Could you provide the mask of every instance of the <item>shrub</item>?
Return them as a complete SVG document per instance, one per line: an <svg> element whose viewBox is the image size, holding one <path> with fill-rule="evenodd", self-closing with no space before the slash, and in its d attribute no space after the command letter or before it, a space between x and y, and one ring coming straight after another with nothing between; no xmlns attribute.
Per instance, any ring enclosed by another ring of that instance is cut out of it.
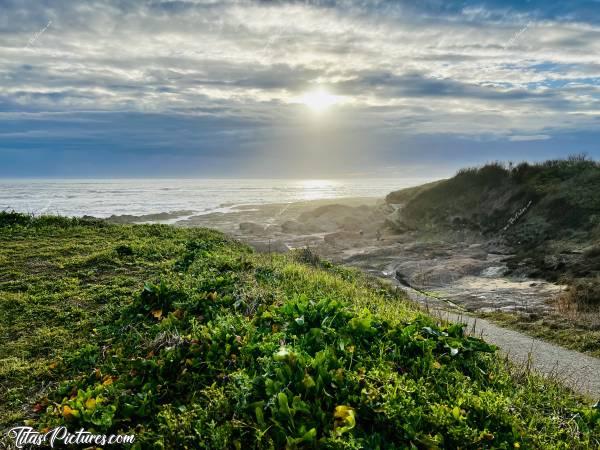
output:
<svg viewBox="0 0 600 450"><path fill-rule="evenodd" d="M584 312L592 310L600 310L600 276L595 278L583 278L572 280L566 291L563 292L559 298L559 304L561 308Z"/></svg>

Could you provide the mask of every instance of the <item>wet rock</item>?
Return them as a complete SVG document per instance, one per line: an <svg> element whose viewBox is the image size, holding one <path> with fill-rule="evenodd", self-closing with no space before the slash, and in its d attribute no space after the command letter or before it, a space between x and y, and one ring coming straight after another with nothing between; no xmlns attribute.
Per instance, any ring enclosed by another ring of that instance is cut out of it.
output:
<svg viewBox="0 0 600 450"><path fill-rule="evenodd" d="M281 226L277 225L268 225L265 229L265 234L269 235L273 235L273 234L282 232L282 230Z"/></svg>
<svg viewBox="0 0 600 450"><path fill-rule="evenodd" d="M257 252L264 253L286 253L290 251L290 247L284 242L280 240L275 240L273 241L267 241L251 242L250 244Z"/></svg>
<svg viewBox="0 0 600 450"><path fill-rule="evenodd" d="M361 239L361 236L359 232L344 231L340 231L325 235L324 238L325 243L332 245L336 245L338 243L342 243L342 244L346 243L350 241Z"/></svg>
<svg viewBox="0 0 600 450"><path fill-rule="evenodd" d="M395 279L402 285L406 287L411 287L405 275L403 275L400 271L396 270L394 274Z"/></svg>
<svg viewBox="0 0 600 450"><path fill-rule="evenodd" d="M289 220L281 224L281 228L282 232L286 233L295 234L311 234L312 232L307 226L295 220Z"/></svg>
<svg viewBox="0 0 600 450"><path fill-rule="evenodd" d="M401 272L410 285L422 288L442 286L450 284L463 277L473 275L477 275L485 268L485 264L481 261L466 257L437 260L421 260L405 261L401 264L397 266L397 270Z"/></svg>
<svg viewBox="0 0 600 450"><path fill-rule="evenodd" d="M193 211L185 210L179 210L181 211L165 212L152 214L138 215L140 216L126 214L124 215L113 215L107 218L106 221L112 223L126 223L149 222L164 221L178 218L184 216L189 216L193 214Z"/></svg>
<svg viewBox="0 0 600 450"><path fill-rule="evenodd" d="M264 234L265 230L265 229L262 225L252 222L243 222L239 224L239 228L242 233L249 234L260 235Z"/></svg>

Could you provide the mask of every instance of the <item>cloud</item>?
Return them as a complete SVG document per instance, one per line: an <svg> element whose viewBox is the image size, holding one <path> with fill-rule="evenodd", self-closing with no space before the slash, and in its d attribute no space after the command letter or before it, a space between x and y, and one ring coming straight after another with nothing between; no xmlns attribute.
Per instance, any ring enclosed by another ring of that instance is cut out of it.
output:
<svg viewBox="0 0 600 450"><path fill-rule="evenodd" d="M517 135L511 136L510 135L509 140L513 142L533 141L546 140L551 139L551 136L542 134L538 134L540 135Z"/></svg>
<svg viewBox="0 0 600 450"><path fill-rule="evenodd" d="M466 138L473 142L494 139L510 146L547 136L589 133L598 127L600 64L600 9L594 1L554 2L510 2L490 1L439 2L323 0L319 1L231 1L91 0L87 2L16 0L2 0L0 23L0 118L20 129L0 132L0 148L32 148L56 154L63 147L110 146L116 160L127 150L168 153L175 148L179 154L218 159L232 161L236 153L241 161L292 139L300 145L316 127L296 98L317 85L324 85L345 99L319 129L330 137L328 143L345 141L332 135L360 131L365 148L384 151L395 143L423 136L436 143L436 136L453 135L456 146ZM121 136L127 136L126 145L118 143ZM162 119L169 127L159 126Z"/></svg>

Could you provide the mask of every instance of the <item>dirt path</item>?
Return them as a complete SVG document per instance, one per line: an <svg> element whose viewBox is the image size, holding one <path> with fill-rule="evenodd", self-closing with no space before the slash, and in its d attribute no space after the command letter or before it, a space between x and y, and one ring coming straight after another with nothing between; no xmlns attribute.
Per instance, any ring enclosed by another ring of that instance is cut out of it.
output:
<svg viewBox="0 0 600 450"><path fill-rule="evenodd" d="M600 400L600 359L558 346L494 324L487 320L452 311L446 303L438 299L428 297L414 290L399 285L411 299L426 306L432 314L452 322L465 323L469 332L499 347L502 353L506 354L510 360L519 365L529 364L532 369L542 374L558 378L563 384L595 401Z"/></svg>

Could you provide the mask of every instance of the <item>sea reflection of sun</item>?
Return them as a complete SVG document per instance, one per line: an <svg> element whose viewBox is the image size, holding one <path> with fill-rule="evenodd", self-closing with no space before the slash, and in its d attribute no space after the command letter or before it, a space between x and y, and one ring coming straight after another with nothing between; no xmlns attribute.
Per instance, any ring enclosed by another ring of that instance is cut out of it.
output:
<svg viewBox="0 0 600 450"><path fill-rule="evenodd" d="M313 179L309 180L302 180L298 182L297 187L300 192L300 196L302 200L314 200L322 198L330 198L336 196L336 190L339 184L338 182L330 180L318 180Z"/></svg>

